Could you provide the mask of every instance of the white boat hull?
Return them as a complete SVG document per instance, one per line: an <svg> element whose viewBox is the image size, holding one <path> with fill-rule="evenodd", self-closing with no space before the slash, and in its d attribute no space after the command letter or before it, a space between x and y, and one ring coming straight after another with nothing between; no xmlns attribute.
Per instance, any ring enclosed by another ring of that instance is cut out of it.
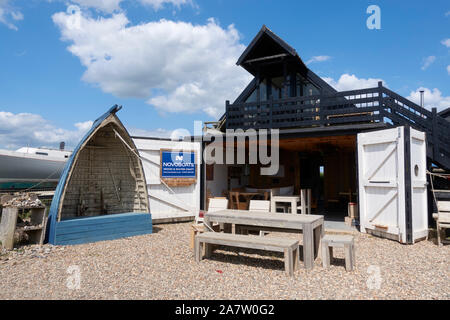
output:
<svg viewBox="0 0 450 320"><path fill-rule="evenodd" d="M4 150L0 150L0 183L9 182L40 182L42 181L57 182L66 163L67 159L63 159L51 158L47 156L43 156L32 154L28 154Z"/></svg>

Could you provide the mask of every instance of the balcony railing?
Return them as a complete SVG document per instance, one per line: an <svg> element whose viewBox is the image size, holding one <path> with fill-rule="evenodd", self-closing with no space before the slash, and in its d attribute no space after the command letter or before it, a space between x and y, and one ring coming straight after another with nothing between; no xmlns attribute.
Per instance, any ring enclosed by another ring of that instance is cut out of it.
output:
<svg viewBox="0 0 450 320"><path fill-rule="evenodd" d="M226 129L235 129L292 128L318 127L364 123L377 123L382 122L388 125L408 125L427 134L429 146L429 157L446 168L450 170L450 123L445 119L437 115L436 109L429 111L386 88L380 82L378 87L309 96L296 97L247 103L226 104Z"/></svg>

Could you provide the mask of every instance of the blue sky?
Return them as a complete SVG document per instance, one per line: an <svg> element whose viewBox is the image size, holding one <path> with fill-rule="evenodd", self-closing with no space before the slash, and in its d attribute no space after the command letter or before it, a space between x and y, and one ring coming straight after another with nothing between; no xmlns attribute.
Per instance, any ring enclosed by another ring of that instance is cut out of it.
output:
<svg viewBox="0 0 450 320"><path fill-rule="evenodd" d="M0 148L14 149L27 144L35 146L57 146L60 139L73 146L93 120L115 103L125 106L118 115L132 134L165 135L178 128L193 130L193 120L212 121L223 112L226 99L233 100L249 80L249 75L234 64L240 54L264 24L295 48L311 69L338 89L343 90L371 86L381 79L388 87L404 96L417 101L419 89L424 89L427 107L435 106L441 110L450 106L450 1L375 1L351 0L345 1L191 0L0 0ZM379 5L381 12L381 30L369 30L366 25L368 5Z"/></svg>

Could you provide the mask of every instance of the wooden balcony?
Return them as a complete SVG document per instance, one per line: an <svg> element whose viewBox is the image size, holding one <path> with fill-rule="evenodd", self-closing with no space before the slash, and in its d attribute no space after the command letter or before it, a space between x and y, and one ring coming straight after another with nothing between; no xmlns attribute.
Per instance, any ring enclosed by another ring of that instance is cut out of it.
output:
<svg viewBox="0 0 450 320"><path fill-rule="evenodd" d="M428 155L434 162L450 170L450 122L438 115L435 108L430 111L385 88L380 81L378 87L309 96L296 97L247 103L230 104L227 100L226 107L226 129L268 129L275 128L279 129L292 128L321 127L382 122L394 126L403 126L407 125L426 133L429 146Z"/></svg>

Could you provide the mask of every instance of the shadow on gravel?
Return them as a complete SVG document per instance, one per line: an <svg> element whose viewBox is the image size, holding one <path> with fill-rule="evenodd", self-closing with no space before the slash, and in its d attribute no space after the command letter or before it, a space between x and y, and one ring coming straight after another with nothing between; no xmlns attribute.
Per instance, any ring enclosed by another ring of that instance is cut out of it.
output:
<svg viewBox="0 0 450 320"><path fill-rule="evenodd" d="M157 233L162 230L163 230L163 228L155 226L153 226L152 231L152 233Z"/></svg>
<svg viewBox="0 0 450 320"><path fill-rule="evenodd" d="M240 250L226 248L226 249L219 248L214 251L209 259L215 261L219 262L230 263L238 265L246 265L254 267L258 267L266 269L277 270L284 270L284 256L282 253L272 252L261 252L260 250L244 249L238 249ZM262 258L250 256L246 254L257 254L257 256L275 258L273 259Z"/></svg>

